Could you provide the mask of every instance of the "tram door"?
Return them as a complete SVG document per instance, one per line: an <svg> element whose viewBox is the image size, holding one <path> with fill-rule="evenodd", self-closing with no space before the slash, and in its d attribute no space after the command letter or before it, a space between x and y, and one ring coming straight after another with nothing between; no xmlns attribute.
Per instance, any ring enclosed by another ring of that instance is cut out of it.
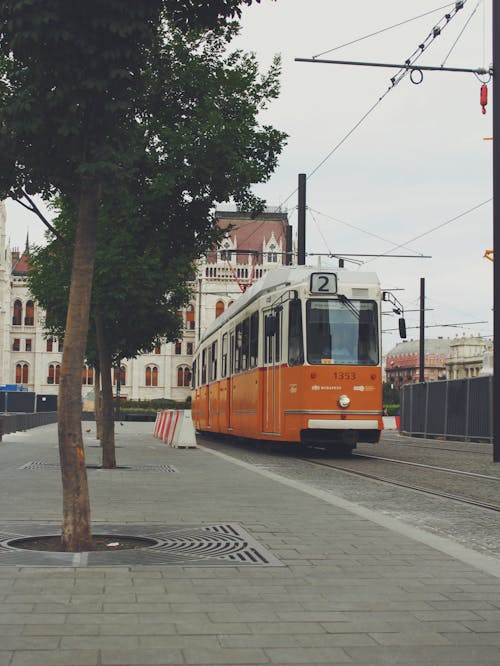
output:
<svg viewBox="0 0 500 666"><path fill-rule="evenodd" d="M280 388L281 382L282 334L282 321L283 309L279 307L264 311L264 324L263 328L264 342L264 366L263 389L263 434L281 434L281 413L282 409Z"/></svg>

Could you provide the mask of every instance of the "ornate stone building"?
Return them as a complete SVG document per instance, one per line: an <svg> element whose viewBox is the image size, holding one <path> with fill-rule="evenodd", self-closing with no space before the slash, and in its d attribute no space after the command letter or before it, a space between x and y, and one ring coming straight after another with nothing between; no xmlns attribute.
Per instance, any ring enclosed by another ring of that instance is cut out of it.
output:
<svg viewBox="0 0 500 666"><path fill-rule="evenodd" d="M482 373L485 362L485 354L492 352L492 341L478 337L425 339L424 379L420 380L420 352L418 340L403 341L397 344L386 356L386 381L399 390L403 384L434 381L449 379L459 379L478 376Z"/></svg>
<svg viewBox="0 0 500 666"><path fill-rule="evenodd" d="M162 344L151 353L142 355L135 359L123 359L120 371L120 394L123 399L143 399L166 398L184 401L190 394L191 363L196 342L210 323L229 306L247 287L269 270L285 263L285 255L288 224L286 214L266 212L254 219L247 214L235 212L219 212L218 221L227 232L221 247L199 264L191 303L179 313L183 323L183 338L175 343ZM9 248L6 236L6 215L4 202L0 203L0 384L19 384L38 394L46 395L57 394L60 374L63 341L48 339L43 331L44 313L34 301L27 288L26 277L28 269L28 244L23 253ZM84 401L93 401L95 376L93 368L85 365L82 371L82 394ZM117 385L118 368L113 372L113 383Z"/></svg>

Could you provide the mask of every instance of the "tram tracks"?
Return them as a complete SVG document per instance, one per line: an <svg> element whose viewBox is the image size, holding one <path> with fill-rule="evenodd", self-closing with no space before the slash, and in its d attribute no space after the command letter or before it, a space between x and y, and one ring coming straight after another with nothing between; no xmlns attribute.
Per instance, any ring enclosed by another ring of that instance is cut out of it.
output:
<svg viewBox="0 0 500 666"><path fill-rule="evenodd" d="M440 497L475 506L500 513L500 504L495 504L472 497L468 497L436 488L429 487L405 481L371 471L362 470L351 465L347 461L337 462L316 460L309 458L298 458L303 462L347 473L353 475L412 490L429 495ZM462 477L474 478L496 482L500 482L500 477L492 476L430 465L363 454L354 453L352 458L380 461L386 463L392 463L410 466L444 474L444 473Z"/></svg>

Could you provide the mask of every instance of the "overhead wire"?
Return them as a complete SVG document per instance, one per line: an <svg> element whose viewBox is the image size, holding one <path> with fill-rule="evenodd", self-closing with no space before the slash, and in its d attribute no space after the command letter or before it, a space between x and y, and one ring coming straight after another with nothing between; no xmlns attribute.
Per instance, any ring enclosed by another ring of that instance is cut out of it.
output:
<svg viewBox="0 0 500 666"><path fill-rule="evenodd" d="M316 213L343 225L389 244L396 246L397 244L377 234L368 231L351 223L345 221L330 215L321 212L308 207L308 210L316 212ZM415 250L411 248L406 248L417 256L422 256L422 253ZM400 246L394 247L394 249L398 249L405 246L398 245Z"/></svg>
<svg viewBox="0 0 500 666"><path fill-rule="evenodd" d="M408 67L413 65L436 39L441 35L443 30L464 6L468 0L463 0L463 2L453 2L454 8L451 12L446 14L433 28L425 39L412 53L405 61L405 66L400 69L395 76L390 79L391 83L389 87L369 109L363 115L347 133L330 151L320 162L307 176L309 180L364 122L383 100L411 71ZM297 192L298 188L295 188L285 200L279 205L282 206Z"/></svg>
<svg viewBox="0 0 500 666"><path fill-rule="evenodd" d="M369 260L364 263L369 263L378 259L390 256L390 253L402 247L405 247L411 243L424 237L456 221L477 210L483 206L489 203L494 199L491 197L486 200L472 207L448 220L426 231L403 243L398 245L387 252L379 255L379 256Z"/></svg>
<svg viewBox="0 0 500 666"><path fill-rule="evenodd" d="M441 67L444 67L449 57L455 48L468 26L477 11L483 0L479 0L476 6L462 28L447 54L445 58L441 64Z"/></svg>
<svg viewBox="0 0 500 666"><path fill-rule="evenodd" d="M354 44L355 44L393 29L404 25L447 8L453 5L455 3L447 3L447 4L409 19L407 19L387 27L381 29L361 37L335 47L313 56L313 58L319 58L324 55Z"/></svg>

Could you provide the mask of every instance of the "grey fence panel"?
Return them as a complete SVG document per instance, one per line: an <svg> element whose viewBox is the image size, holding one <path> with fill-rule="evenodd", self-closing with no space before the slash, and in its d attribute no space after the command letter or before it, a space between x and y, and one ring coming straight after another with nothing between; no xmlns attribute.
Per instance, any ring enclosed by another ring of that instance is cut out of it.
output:
<svg viewBox="0 0 500 666"><path fill-rule="evenodd" d="M400 431L409 435L426 435L468 440L473 439L492 440L492 396L493 384L491 376L422 384L406 385L402 387L401 396L402 402Z"/></svg>
<svg viewBox="0 0 500 666"><path fill-rule="evenodd" d="M492 430L490 396L492 393L492 376L486 377L479 377L469 381L468 424L468 436L475 438L485 438L490 437Z"/></svg>
<svg viewBox="0 0 500 666"><path fill-rule="evenodd" d="M418 433L425 433L426 429L426 413L427 393L426 384L418 384L412 385L412 424L413 432Z"/></svg>
<svg viewBox="0 0 500 666"><path fill-rule="evenodd" d="M427 383L428 396L427 403L427 415L426 434L435 435L439 435L444 433L446 429L446 414L447 382L443 381Z"/></svg>
<svg viewBox="0 0 500 666"><path fill-rule="evenodd" d="M41 413L30 413L6 414L0 415L0 441L2 435L11 433L57 422L58 417L57 412L45 412Z"/></svg>
<svg viewBox="0 0 500 666"><path fill-rule="evenodd" d="M448 383L448 390L447 431L445 434L452 436L466 436L467 392L467 380L453 380Z"/></svg>

